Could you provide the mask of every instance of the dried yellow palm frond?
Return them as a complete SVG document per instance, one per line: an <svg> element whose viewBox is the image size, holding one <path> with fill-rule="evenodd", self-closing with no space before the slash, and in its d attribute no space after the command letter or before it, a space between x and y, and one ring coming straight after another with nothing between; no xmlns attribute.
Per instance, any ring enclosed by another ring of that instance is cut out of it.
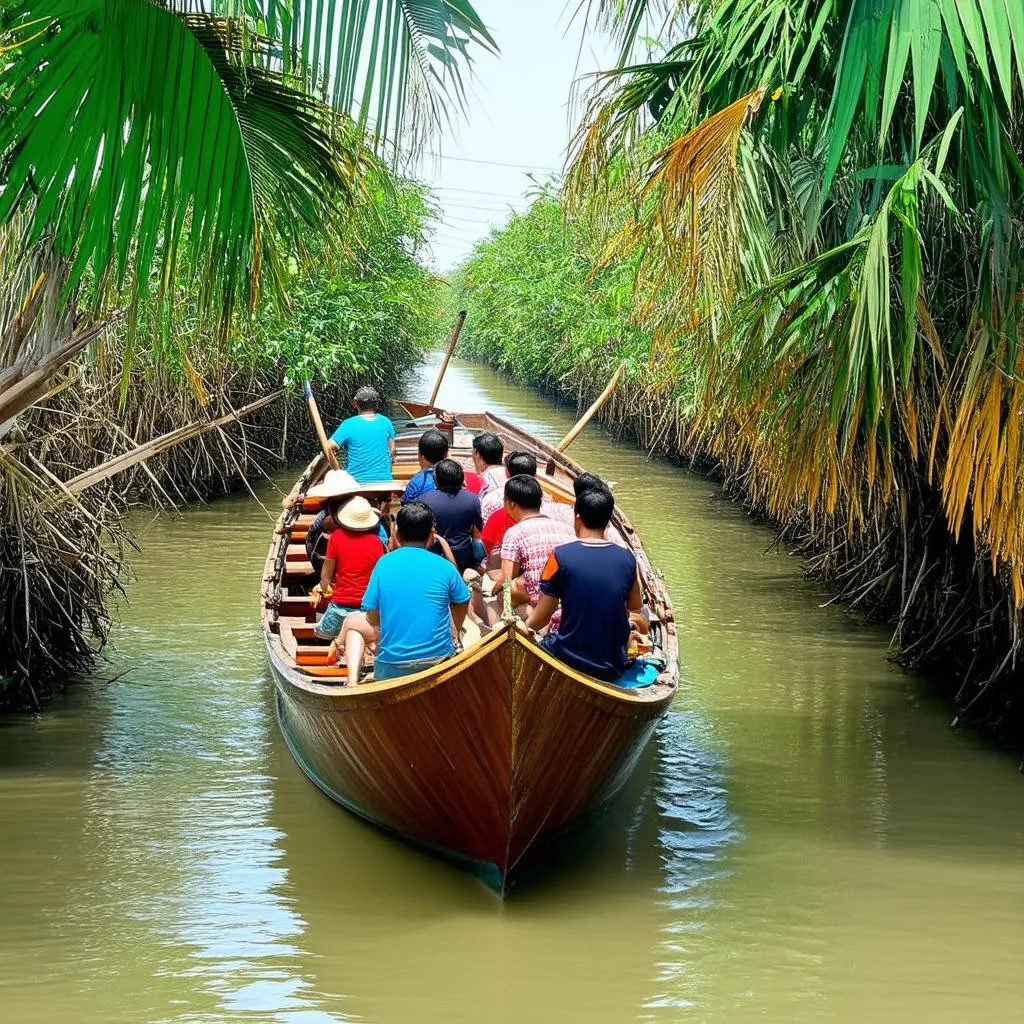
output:
<svg viewBox="0 0 1024 1024"><path fill-rule="evenodd" d="M646 166L636 203L638 213L609 238L599 263L600 268L639 255L636 286L638 317L653 330L660 343L652 354L657 359L680 333L691 333L703 327L715 332L714 310L727 307L737 295L741 263L742 218L738 198L737 154L744 124L759 107L766 90L760 89L717 112L651 157ZM578 166L588 160L597 162L599 123L581 151Z"/></svg>
<svg viewBox="0 0 1024 1024"><path fill-rule="evenodd" d="M1005 338L996 339L978 322L968 334L968 341L950 379L943 398L953 413L941 486L945 512L953 535L959 535L969 512L975 538L990 551L994 573L1004 567L1008 570L1017 607L1024 607L1024 465L1021 460L1021 419L1024 414L1024 349Z"/></svg>

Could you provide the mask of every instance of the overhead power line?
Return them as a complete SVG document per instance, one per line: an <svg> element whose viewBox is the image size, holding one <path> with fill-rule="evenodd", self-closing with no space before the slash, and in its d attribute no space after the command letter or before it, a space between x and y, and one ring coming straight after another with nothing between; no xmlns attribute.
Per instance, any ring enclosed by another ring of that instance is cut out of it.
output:
<svg viewBox="0 0 1024 1024"><path fill-rule="evenodd" d="M462 188L455 186L439 185L429 186L434 191L448 191L466 194L492 197L499 198L512 198L523 199L522 191L518 193L504 192L498 192L486 191Z"/></svg>
<svg viewBox="0 0 1024 1024"><path fill-rule="evenodd" d="M561 169L552 167L508 163L491 160L451 156L435 153L428 153L424 155L439 159L460 162L493 166L537 172L545 172L561 174Z"/></svg>

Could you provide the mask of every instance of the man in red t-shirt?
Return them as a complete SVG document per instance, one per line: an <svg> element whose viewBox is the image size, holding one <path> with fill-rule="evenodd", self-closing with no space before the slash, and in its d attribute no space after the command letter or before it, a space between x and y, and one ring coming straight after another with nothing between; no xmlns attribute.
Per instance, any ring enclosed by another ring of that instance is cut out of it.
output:
<svg viewBox="0 0 1024 1024"><path fill-rule="evenodd" d="M359 610L373 569L386 550L378 532L380 515L364 497L354 497L341 506L332 507L332 516L338 525L330 535L321 576L321 588L324 595L330 599L330 604L315 628L316 635L321 638L335 640L347 615ZM330 651L332 660L338 655L333 643Z"/></svg>

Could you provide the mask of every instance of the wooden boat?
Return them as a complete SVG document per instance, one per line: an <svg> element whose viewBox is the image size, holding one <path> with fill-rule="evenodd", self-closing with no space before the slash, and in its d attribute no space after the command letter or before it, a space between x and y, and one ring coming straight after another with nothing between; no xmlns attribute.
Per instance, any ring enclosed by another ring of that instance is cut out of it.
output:
<svg viewBox="0 0 1024 1024"><path fill-rule="evenodd" d="M671 602L628 520L616 507L615 522L638 558L647 606L652 612L652 635L667 664L653 685L630 690L577 673L542 650L513 616L440 666L398 679L342 687L347 669L326 665L326 645L313 636L316 614L307 597L312 576L303 541L319 502L304 495L327 469L322 456L308 466L300 482L301 501L283 516L268 553L262 593L262 625L282 732L295 759L313 782L338 803L382 828L472 870L499 893L505 893L528 858L552 838L614 797L627 780L656 724L669 705L677 685L677 640ZM499 434L507 449L530 449L537 454L542 486L553 500L572 502L571 480L581 469L567 456L492 413L437 417L436 425L452 435L451 456L470 466L471 438L482 429ZM416 445L431 411L416 406L407 411L417 421L399 432L393 480L361 485L358 494L398 496L416 469Z"/></svg>

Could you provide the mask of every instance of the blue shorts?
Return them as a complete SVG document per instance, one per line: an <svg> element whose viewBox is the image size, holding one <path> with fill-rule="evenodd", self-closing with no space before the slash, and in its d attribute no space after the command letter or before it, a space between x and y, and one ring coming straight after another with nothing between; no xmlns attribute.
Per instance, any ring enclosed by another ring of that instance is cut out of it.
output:
<svg viewBox="0 0 1024 1024"><path fill-rule="evenodd" d="M314 628L315 635L321 639L335 639L339 634L346 617L360 609L331 603Z"/></svg>
<svg viewBox="0 0 1024 1024"><path fill-rule="evenodd" d="M376 659L373 670L373 676L376 681L380 681L392 679L407 675L411 675L438 665L447 660L451 656L442 657L399 663L388 662Z"/></svg>

